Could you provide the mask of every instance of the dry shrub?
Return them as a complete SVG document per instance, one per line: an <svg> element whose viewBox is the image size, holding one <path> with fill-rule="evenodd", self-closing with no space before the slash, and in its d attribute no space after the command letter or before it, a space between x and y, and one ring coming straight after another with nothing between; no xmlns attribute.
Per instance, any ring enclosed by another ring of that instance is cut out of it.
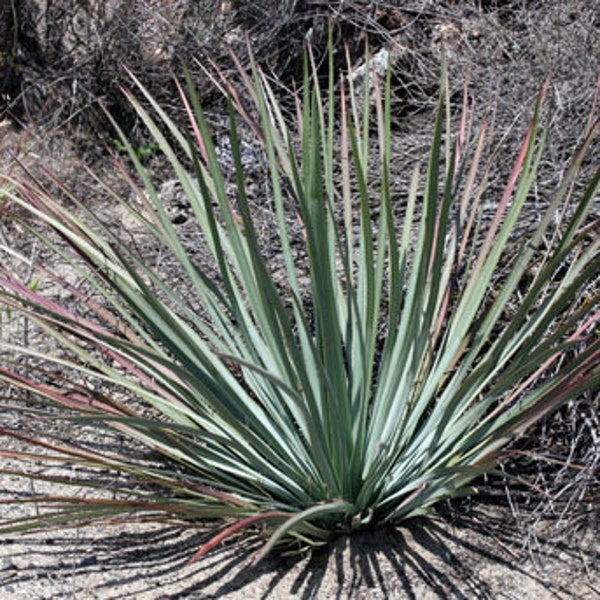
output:
<svg viewBox="0 0 600 600"><path fill-rule="evenodd" d="M161 92L161 99L167 101L173 92L172 73L177 57L192 53L192 30L210 44L218 31L220 6L213 2L198 3L187 0L152 0L137 2L118 0L60 0L56 2L45 0L1 0L5 3L16 3L10 15L13 22L7 33L12 41L6 51L15 67L5 76L2 92L5 103L3 110L19 121L34 120L50 130L70 124L83 124L103 128L106 123L98 121L99 110L90 110L100 99L116 116L126 128L131 117L119 88L128 81L127 70L136 73L153 92Z"/></svg>
<svg viewBox="0 0 600 600"><path fill-rule="evenodd" d="M349 42L353 52L362 53L367 36L380 45L389 32L379 21L389 19L388 13L363 2L338 3L296 0L260 0L252 3L205 0L144 0L137 2L116 0L0 0L0 66L4 67L0 85L0 116L8 115L18 122L35 121L51 132L66 125L85 126L83 136L88 136L90 124L96 134L105 132L107 124L96 107L99 99L116 116L120 124L130 131L135 128L135 120L120 91L120 86L129 83L129 70L165 105L177 104L173 75L180 75L183 63L192 70L200 82L205 75L192 59L197 58L202 63L208 56L226 66L230 47L243 57L250 39L256 58L278 77L289 80L301 71L302 48L309 39L318 55L325 52L328 26L332 22L338 53L342 55L345 42Z"/></svg>

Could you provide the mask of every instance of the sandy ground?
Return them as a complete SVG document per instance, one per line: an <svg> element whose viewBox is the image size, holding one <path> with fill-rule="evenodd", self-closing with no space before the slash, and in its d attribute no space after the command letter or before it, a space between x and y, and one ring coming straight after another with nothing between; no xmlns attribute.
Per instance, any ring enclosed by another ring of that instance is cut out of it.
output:
<svg viewBox="0 0 600 600"><path fill-rule="evenodd" d="M514 524L495 521L480 507L473 510L465 524L456 526L440 519L422 520L395 532L383 531L339 539L330 549L299 558L271 557L254 568L251 561L258 542L249 540L236 547L224 546L193 565L188 564L189 559L206 538L204 533L172 526L139 523L3 537L0 547L0 598L32 600L43 599L113 600L131 598L143 600L222 598L245 600L264 598L412 598L420 600L451 598L520 599L600 599L600 545L591 531L575 537L571 543L535 537L512 528Z"/></svg>

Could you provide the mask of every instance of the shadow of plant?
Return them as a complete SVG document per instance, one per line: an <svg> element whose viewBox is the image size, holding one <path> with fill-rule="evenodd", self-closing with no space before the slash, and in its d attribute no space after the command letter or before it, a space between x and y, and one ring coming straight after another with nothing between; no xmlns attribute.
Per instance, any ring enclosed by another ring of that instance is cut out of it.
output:
<svg viewBox="0 0 600 600"><path fill-rule="evenodd" d="M251 538L241 544L223 545L194 565L187 565L189 558L208 538L204 533L174 526L136 525L134 530L99 536L97 529L83 529L40 540L35 536L3 541L16 547L10 560L5 559L0 572L0 593L44 579L53 582L55 591L49 598L81 598L83 582L94 582L94 593L116 600L130 598L133 590L136 598L173 600L183 598L388 598L469 598L494 599L510 581L512 589L543 591L559 598L572 597L572 589L561 573L554 572L555 577L549 577L551 569L534 569L524 550L524 537L500 503L491 502L470 507L456 518L412 519L403 528L378 530L341 537L328 548L313 552L309 557L271 556L254 568L250 565L261 541ZM581 560L580 552L562 541L547 540L544 549L545 565L562 565L575 578L574 564ZM588 562L598 563L600 552L586 550ZM594 583L590 580L587 585L592 591Z"/></svg>

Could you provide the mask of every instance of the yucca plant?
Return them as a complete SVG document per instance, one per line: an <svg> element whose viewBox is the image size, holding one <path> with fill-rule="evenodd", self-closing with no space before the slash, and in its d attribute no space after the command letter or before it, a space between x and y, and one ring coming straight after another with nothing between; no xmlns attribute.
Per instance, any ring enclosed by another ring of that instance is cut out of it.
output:
<svg viewBox="0 0 600 600"><path fill-rule="evenodd" d="M96 494L90 474L46 477L58 483L91 488L88 494L31 497L45 508L39 513L3 524L4 532L59 525L66 526L133 515L207 523L215 530L195 559L235 533L259 530L267 539L256 559L281 543L300 549L323 544L339 533L396 523L427 512L444 499L471 492L470 483L494 469L506 443L549 412L600 384L599 219L594 212L600 169L583 181L581 171L600 123L594 121L526 239L519 229L544 151L543 106L549 84L544 86L503 192L491 198L488 120L473 137L466 100L454 139L446 77L443 73L429 156L425 171L415 170L402 201L393 196L391 79L367 78L361 102L350 80L336 78L332 56L324 90L308 53L302 91L295 96L296 120L287 116L261 69L240 70L236 83L214 70L214 81L227 97L236 189L232 193L192 82L181 88L181 102L189 117L187 130L180 129L139 83L144 105L128 92L128 98L181 185L206 253L193 253L172 223L157 189L133 147L122 137L144 193L131 178L139 203L113 196L145 234L170 255L170 267L185 275L185 287L173 285L168 271L155 268L94 214L93 206L32 178L7 180L5 194L19 223L61 259L60 275L3 245L4 255L36 272L34 288L5 266L0 267L0 293L4 309L38 327L64 354L3 342L0 378L13 392L15 402L33 402L43 418L112 428L152 450L150 461L88 447L85 442L30 435L4 427L1 432L33 447L33 451L0 451L23 466L35 460L114 472L114 498ZM264 144L276 230L278 262L265 247L247 195L238 129L240 116ZM49 284L67 291L71 305L43 292ZM77 277L78 285L66 283L65 263Z"/></svg>

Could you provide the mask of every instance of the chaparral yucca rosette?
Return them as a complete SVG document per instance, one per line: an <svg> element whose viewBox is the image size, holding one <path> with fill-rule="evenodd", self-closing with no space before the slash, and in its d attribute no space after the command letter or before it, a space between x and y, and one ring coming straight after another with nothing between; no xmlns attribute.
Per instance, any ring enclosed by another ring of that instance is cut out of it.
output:
<svg viewBox="0 0 600 600"><path fill-rule="evenodd" d="M599 221L594 211L600 172L581 171L600 125L593 121L527 240L517 234L543 155L547 130L542 125L545 85L503 191L492 199L488 175L497 167L488 155L488 120L473 135L466 101L454 135L446 79L443 73L428 162L423 171L415 170L402 200L393 195L391 81L368 76L360 99L350 79L338 80L330 57L328 81L322 86L309 53L301 91L295 98L295 120L287 116L261 69L240 70L236 82L214 69L214 82L228 98L230 139L235 175L233 194L191 80L180 91L189 120L186 130L179 128L138 82L142 102L125 92L181 186L207 251L202 256L191 251L174 225L146 168L123 135L144 194L132 183L140 203L114 198L185 276L184 291L93 215L95 211L70 196L68 203L34 178L5 180L5 194L20 221L80 277L76 286L48 268L33 264L39 288L29 286L6 267L0 267L0 291L3 307L39 326L66 353L49 356L35 372L21 368L20 357L40 358L36 348L4 343L0 379L16 391L16 400L54 407L51 418L112 427L163 457L162 463L140 461L88 447L83 441L42 439L3 427L2 434L28 443L34 450L0 452L24 465L37 459L114 472L116 498L95 497L90 477L55 477L56 481L91 489L87 495L44 496L44 513L4 524L4 532L136 515L213 523L215 531L195 559L228 537L259 525L267 540L256 559L278 544L318 545L343 532L399 522L428 512L438 501L467 492L474 478L494 470L500 451L514 437L549 412L600 384ZM247 192L238 126L241 117L263 143L272 195L278 261L269 260ZM44 281L59 285L77 300L78 308L43 293ZM70 383L60 372L77 373L79 383ZM104 384L93 388L82 383L89 377ZM3 246L4 255L19 258L17 251ZM566 207L564 219L557 225L555 215ZM489 217L483 209L484 200L494 208Z"/></svg>

